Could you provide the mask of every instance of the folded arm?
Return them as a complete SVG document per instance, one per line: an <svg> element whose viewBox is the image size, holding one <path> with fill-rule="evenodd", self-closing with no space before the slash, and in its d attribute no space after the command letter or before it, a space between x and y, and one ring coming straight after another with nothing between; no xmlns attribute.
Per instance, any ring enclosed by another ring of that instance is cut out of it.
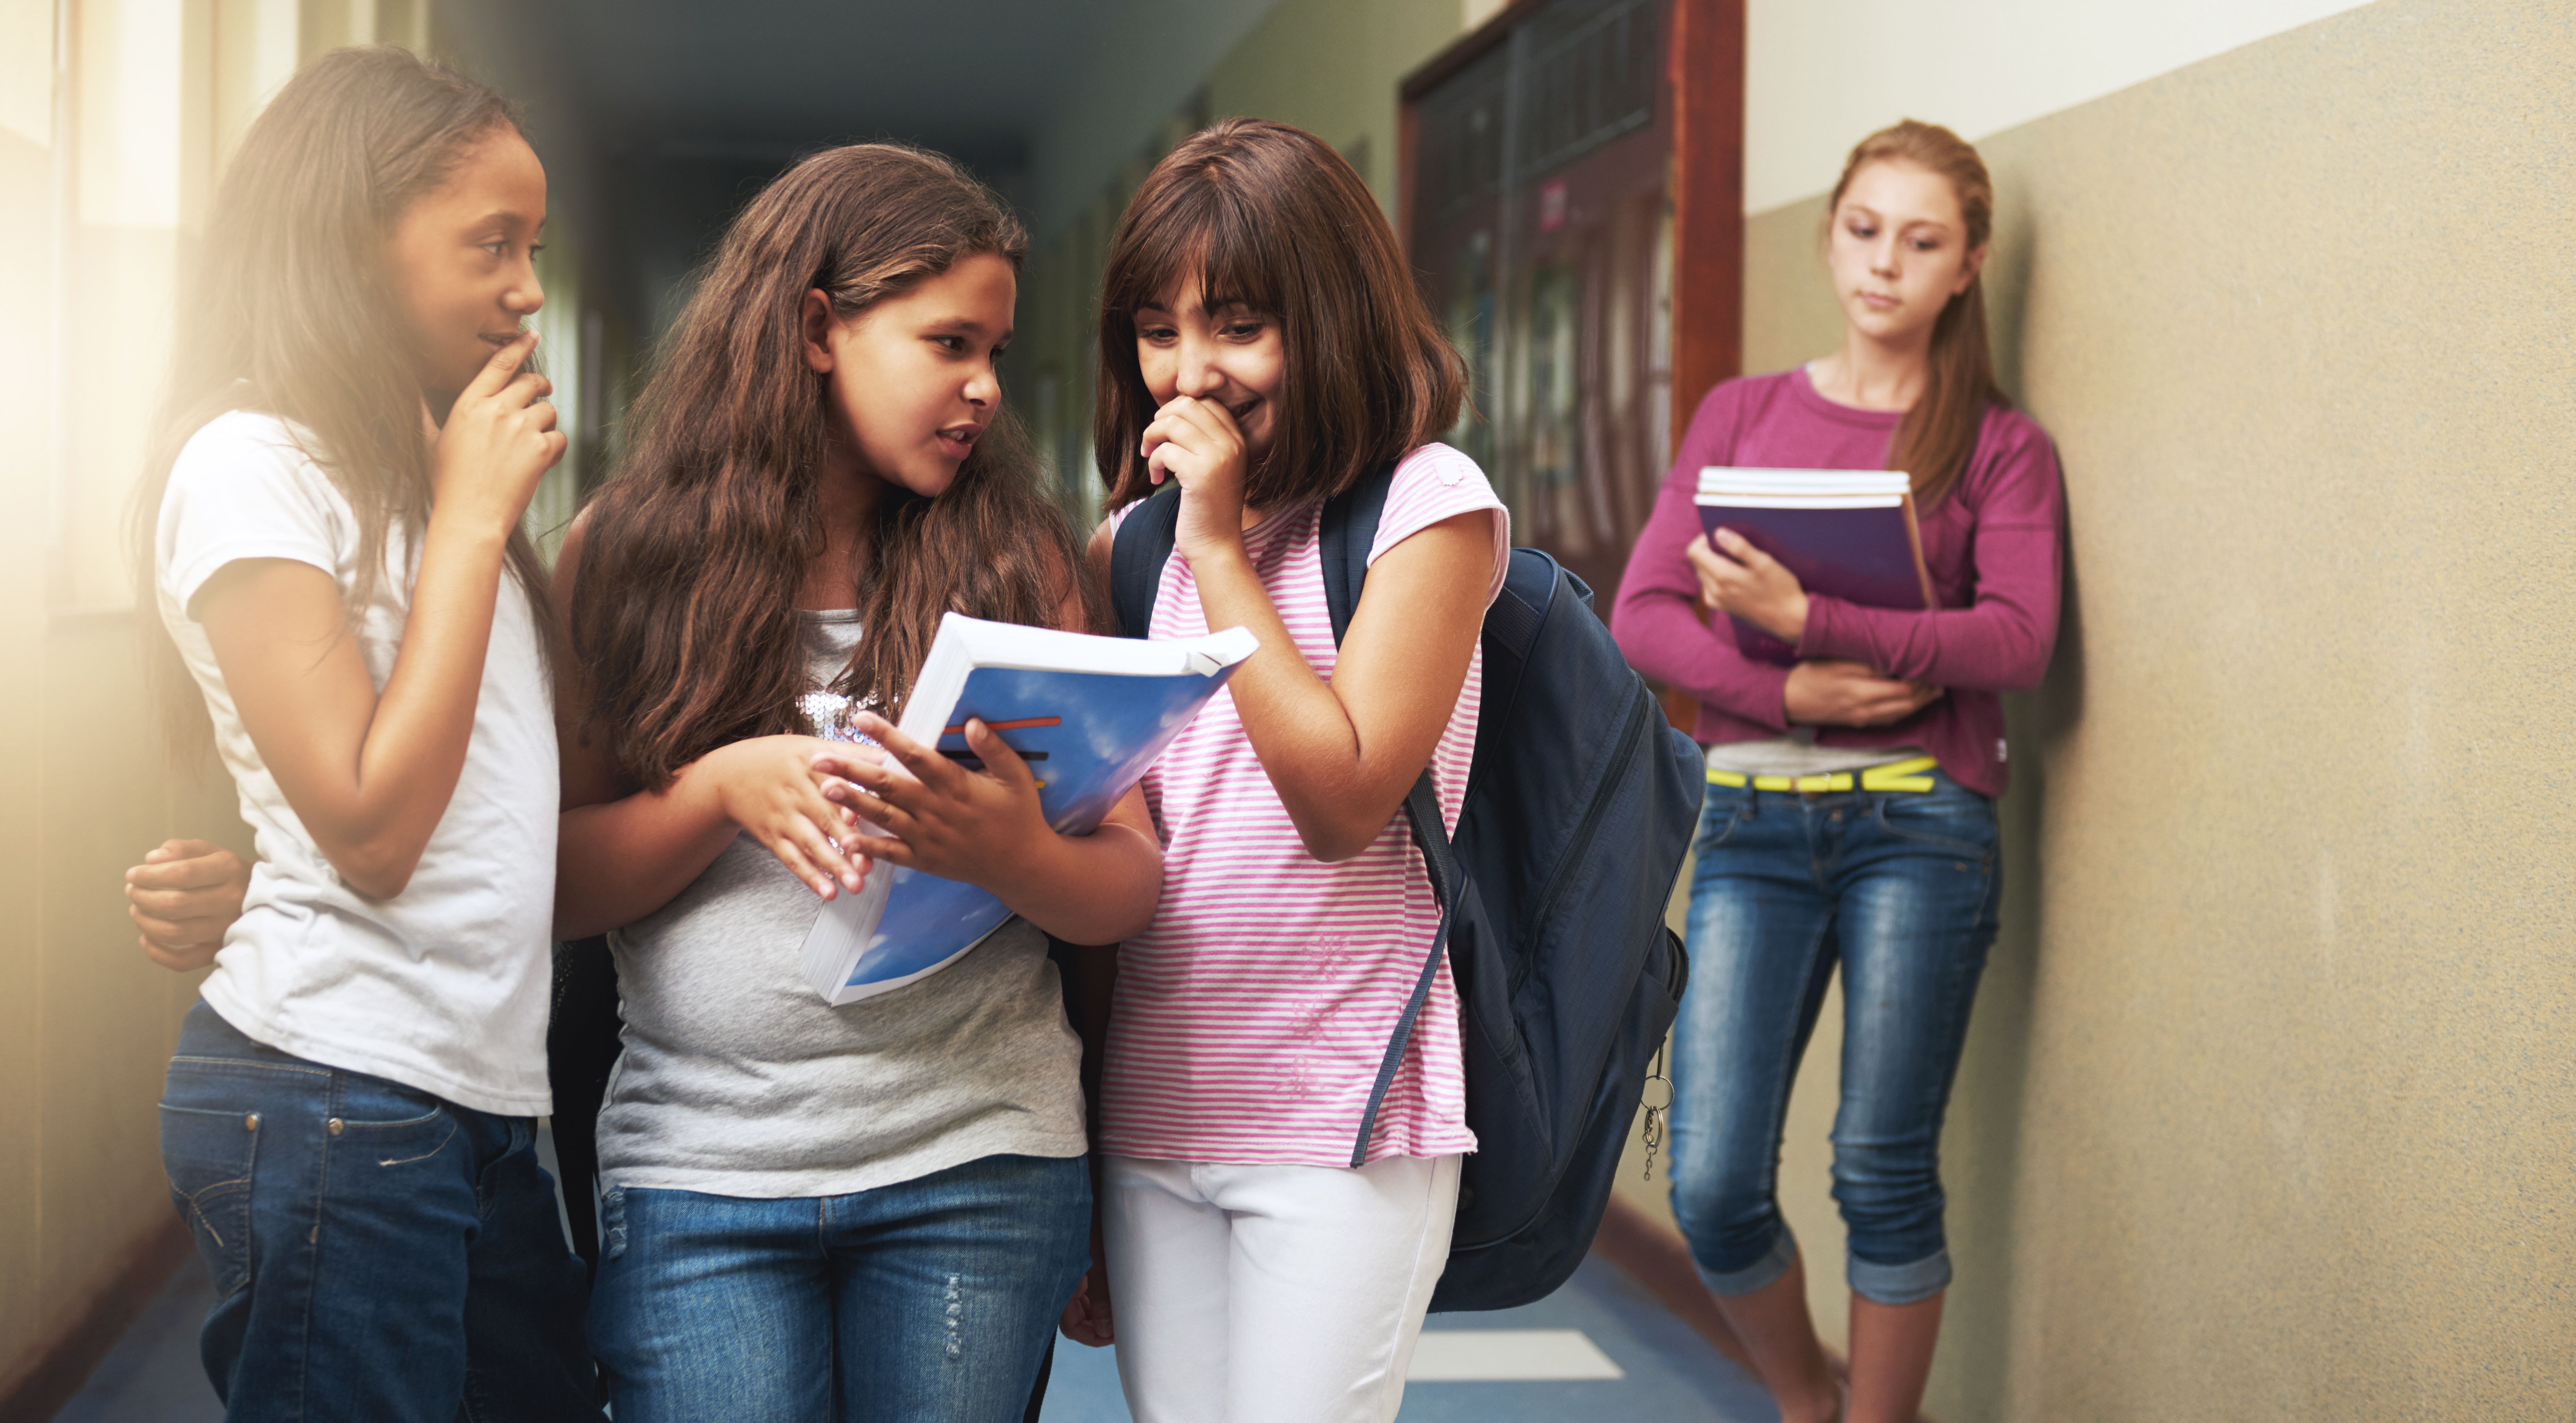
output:
<svg viewBox="0 0 2576 1423"><path fill-rule="evenodd" d="M1867 608L1829 597L1812 596L1798 649L1801 655L1865 661L1890 676L1961 689L2019 692L2039 685L2055 644L2060 608L2062 493L2054 451L2035 427L2013 428L1991 463L1951 498L1973 500L1974 599L1967 607L1926 612Z"/></svg>
<svg viewBox="0 0 2576 1423"><path fill-rule="evenodd" d="M1627 564L1610 619L1611 632L1633 668L1743 720L1780 730L1788 725L1784 694L1791 669L1748 659L1737 649L1730 625L1723 620L1701 621L1701 585L1687 554L1688 545L1704 537L1695 503L1697 460L1685 455L1668 475Z"/></svg>

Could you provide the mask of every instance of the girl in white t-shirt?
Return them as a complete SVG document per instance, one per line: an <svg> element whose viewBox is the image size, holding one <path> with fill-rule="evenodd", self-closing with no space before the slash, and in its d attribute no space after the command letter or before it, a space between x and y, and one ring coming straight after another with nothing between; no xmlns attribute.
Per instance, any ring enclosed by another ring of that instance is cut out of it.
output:
<svg viewBox="0 0 2576 1423"><path fill-rule="evenodd" d="M522 322L543 302L530 262L547 213L545 173L500 97L451 71L389 48L334 51L289 81L247 134L217 193L181 325L163 442L138 506L138 562L167 633L174 707L212 735L261 852L242 907L182 1028L162 1105L163 1152L174 1199L215 1279L202 1356L232 1419L598 1418L597 1388L580 1329L584 1285L533 1149L535 1119L549 1110L544 1056L557 789L541 569L518 523L537 479L565 448Z"/></svg>
<svg viewBox="0 0 2576 1423"><path fill-rule="evenodd" d="M1274 122L1226 121L1185 141L1146 178L1122 221L1103 280L1097 456L1121 511L1093 537L1094 571L1105 573L1118 522L1167 478L1181 484L1176 546L1162 571L1149 635L1168 639L1243 624L1261 646L1148 775L1144 788L1165 848L1163 897L1151 927L1121 945L1096 1139L1108 1264L1067 1311L1066 1333L1090 1343L1114 1337L1128 1402L1142 1423L1213 1418L1310 1423L1393 1418L1416 1334L1446 1259L1467 1129L1456 993L1442 964L1356 1168L1353 1143L1440 913L1400 805L1426 767L1454 831L1474 744L1481 679L1479 628L1509 555L1506 516L1475 463L1433 438L1453 425L1463 399L1463 366L1431 316L1367 187L1345 161L1311 134ZM1322 502L1393 468L1363 593L1338 649L1329 622L1317 545Z"/></svg>

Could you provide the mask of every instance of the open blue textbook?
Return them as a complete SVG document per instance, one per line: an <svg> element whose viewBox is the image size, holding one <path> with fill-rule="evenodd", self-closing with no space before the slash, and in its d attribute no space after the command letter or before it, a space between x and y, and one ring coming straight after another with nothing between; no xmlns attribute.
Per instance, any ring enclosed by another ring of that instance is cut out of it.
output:
<svg viewBox="0 0 2576 1423"><path fill-rule="evenodd" d="M1083 635L948 615L943 620L898 726L905 735L978 769L963 736L964 723L980 717L1030 764L1048 823L1061 834L1092 831L1258 643L1240 626L1193 640L1153 641ZM912 870L871 863L861 891L826 901L801 951L804 976L832 1004L850 1003L912 983L955 961L1012 917L1001 901L979 888Z"/></svg>

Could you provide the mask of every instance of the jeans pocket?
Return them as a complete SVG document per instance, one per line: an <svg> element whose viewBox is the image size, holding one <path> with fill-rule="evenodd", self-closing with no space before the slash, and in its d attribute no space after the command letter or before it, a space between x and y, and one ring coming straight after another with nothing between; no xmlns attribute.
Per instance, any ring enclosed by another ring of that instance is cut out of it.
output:
<svg viewBox="0 0 2576 1423"><path fill-rule="evenodd" d="M1728 788L1710 787L1693 848L1695 854L1704 855L1723 846L1733 837L1746 818L1748 802L1744 792Z"/></svg>
<svg viewBox="0 0 2576 1423"><path fill-rule="evenodd" d="M437 1158L456 1139L461 1127L444 1102L430 1094L372 1077L350 1074L344 1077L334 1134L379 1168L414 1166Z"/></svg>
<svg viewBox="0 0 2576 1423"><path fill-rule="evenodd" d="M1999 827L1993 802L1970 791L1946 784L1933 791L1889 793L1879 796L1875 818L1879 826L1897 839L1910 842L1945 855L1981 862L1992 856L1999 840Z"/></svg>
<svg viewBox="0 0 2576 1423"><path fill-rule="evenodd" d="M252 1194L262 1122L259 1112L164 1104L160 1106L162 1152L174 1205L189 1227L210 1270L218 1297L228 1298L249 1284L253 1258L251 1248Z"/></svg>

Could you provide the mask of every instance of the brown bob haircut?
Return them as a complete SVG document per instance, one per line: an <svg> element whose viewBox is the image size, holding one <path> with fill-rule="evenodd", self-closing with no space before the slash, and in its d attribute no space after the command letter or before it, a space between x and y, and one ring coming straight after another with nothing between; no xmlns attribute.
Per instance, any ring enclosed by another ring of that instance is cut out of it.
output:
<svg viewBox="0 0 2576 1423"><path fill-rule="evenodd" d="M1153 493L1138 446L1157 408L1139 370L1135 312L1161 299L1194 266L1209 310L1237 303L1278 321L1287 361L1274 446L1246 478L1245 504L1263 510L1335 496L1452 427L1465 394L1464 365L1424 303L1387 222L1357 172L1311 132L1273 122L1232 118L1185 139L1152 170L1130 202L1112 244L1103 280L1094 448L1113 507Z"/></svg>

